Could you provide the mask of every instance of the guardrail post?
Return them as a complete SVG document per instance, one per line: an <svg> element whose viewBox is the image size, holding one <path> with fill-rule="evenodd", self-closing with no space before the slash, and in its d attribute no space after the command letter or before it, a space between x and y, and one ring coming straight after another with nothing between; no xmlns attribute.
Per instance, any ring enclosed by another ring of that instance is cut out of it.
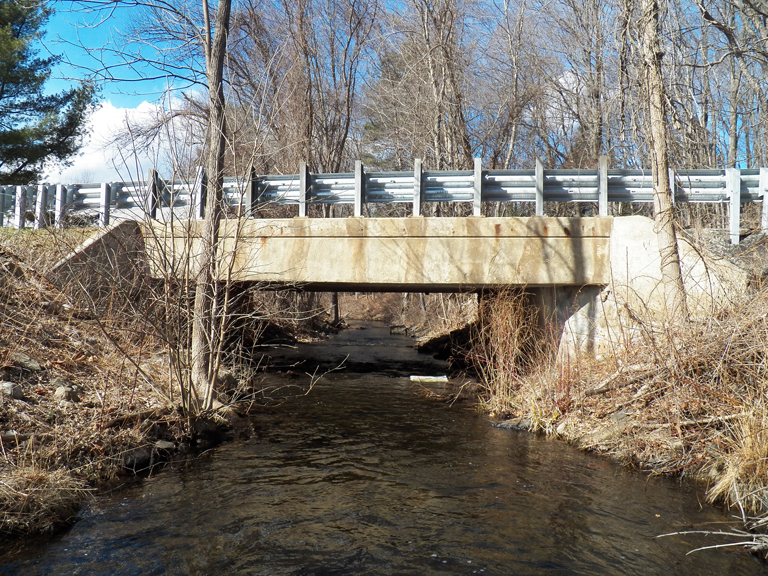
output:
<svg viewBox="0 0 768 576"><path fill-rule="evenodd" d="M100 202L98 223L99 227L105 227L109 225L110 219L111 186L107 183L102 183L100 187Z"/></svg>
<svg viewBox="0 0 768 576"><path fill-rule="evenodd" d="M482 158L474 158L474 184L473 207L473 216L478 217L482 215L482 184L483 180L482 165Z"/></svg>
<svg viewBox="0 0 768 576"><path fill-rule="evenodd" d="M726 181L730 199L730 236L731 244L739 244L740 238L740 219L741 197L741 178L740 169L730 168L726 170Z"/></svg>
<svg viewBox="0 0 768 576"><path fill-rule="evenodd" d="M205 216L205 207L207 199L207 175L203 166L198 166L196 172L196 177L193 191L194 201L194 218L202 220Z"/></svg>
<svg viewBox="0 0 768 576"><path fill-rule="evenodd" d="M598 163L598 216L608 216L608 157L605 155L600 155Z"/></svg>
<svg viewBox="0 0 768 576"><path fill-rule="evenodd" d="M413 202L412 213L413 216L421 216L422 209L423 187L422 159L415 159L414 164Z"/></svg>
<svg viewBox="0 0 768 576"><path fill-rule="evenodd" d="M15 186L15 220L14 225L16 229L22 229L25 227L26 211L26 192L23 186Z"/></svg>
<svg viewBox="0 0 768 576"><path fill-rule="evenodd" d="M66 187L66 200L65 204L72 207L72 211L75 209L75 205L81 186L77 184L73 184Z"/></svg>
<svg viewBox="0 0 768 576"><path fill-rule="evenodd" d="M63 228L64 222L64 214L67 198L67 188L61 184L56 185L55 198L54 221L55 227L59 229Z"/></svg>
<svg viewBox="0 0 768 576"><path fill-rule="evenodd" d="M35 209L34 229L38 230L47 226L47 215L46 210L48 202L48 187L45 185L38 185Z"/></svg>
<svg viewBox="0 0 768 576"><path fill-rule="evenodd" d="M355 168L354 199L354 217L362 217L362 208L365 201L365 175L363 166L361 161L358 159L355 163Z"/></svg>
<svg viewBox="0 0 768 576"><path fill-rule="evenodd" d="M672 168L668 168L668 178L670 190L671 200L672 205L674 206L676 202L677 190L677 182L675 170Z"/></svg>
<svg viewBox="0 0 768 576"><path fill-rule="evenodd" d="M761 231L765 232L768 231L768 168L760 168L759 183L762 199Z"/></svg>
<svg viewBox="0 0 768 576"><path fill-rule="evenodd" d="M147 215L152 219L156 219L158 207L160 206L161 190L162 189L159 174L157 170L152 167L149 171L147 181L147 193L145 207Z"/></svg>
<svg viewBox="0 0 768 576"><path fill-rule="evenodd" d="M307 204L311 182L311 175L306 162L301 162L300 166L299 181L299 217L307 217Z"/></svg>
<svg viewBox="0 0 768 576"><path fill-rule="evenodd" d="M252 215L258 204L260 199L260 184L254 164L250 163L246 172L245 195L245 207L244 205L245 212L244 216L248 217Z"/></svg>
<svg viewBox="0 0 768 576"><path fill-rule="evenodd" d="M537 157L536 159L535 172L536 189L535 204L535 216L544 216L544 166L541 158Z"/></svg>

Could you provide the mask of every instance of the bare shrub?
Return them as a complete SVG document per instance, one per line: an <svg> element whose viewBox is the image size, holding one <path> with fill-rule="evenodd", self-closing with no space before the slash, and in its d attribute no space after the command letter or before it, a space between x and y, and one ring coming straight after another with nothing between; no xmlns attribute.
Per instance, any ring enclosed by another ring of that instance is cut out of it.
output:
<svg viewBox="0 0 768 576"><path fill-rule="evenodd" d="M396 323L408 326L414 334L427 337L448 333L454 330L462 328L476 318L478 308L475 294L436 294L404 293L401 297L400 309L396 319Z"/></svg>

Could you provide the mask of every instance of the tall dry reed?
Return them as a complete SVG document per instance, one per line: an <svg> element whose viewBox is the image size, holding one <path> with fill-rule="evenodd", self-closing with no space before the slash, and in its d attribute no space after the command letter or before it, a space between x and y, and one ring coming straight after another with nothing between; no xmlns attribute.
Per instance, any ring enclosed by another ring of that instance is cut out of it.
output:
<svg viewBox="0 0 768 576"><path fill-rule="evenodd" d="M507 415L517 403L516 398L523 383L523 379L552 349L546 338L540 312L531 295L523 290L510 290L484 296L480 301L477 321L474 325L468 358L480 378L480 397L486 410L495 415Z"/></svg>

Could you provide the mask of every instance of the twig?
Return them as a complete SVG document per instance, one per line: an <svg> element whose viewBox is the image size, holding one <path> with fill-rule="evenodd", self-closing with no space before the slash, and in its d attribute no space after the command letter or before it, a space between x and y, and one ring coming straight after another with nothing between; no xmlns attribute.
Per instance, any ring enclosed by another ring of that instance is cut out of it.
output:
<svg viewBox="0 0 768 576"><path fill-rule="evenodd" d="M107 429L122 426L130 422L144 420L158 415L163 411L160 409L153 409L135 413L129 414L114 418L102 425L102 429Z"/></svg>
<svg viewBox="0 0 768 576"><path fill-rule="evenodd" d="M661 428L675 426L685 427L698 426L720 422L730 421L746 415L743 413L739 413L725 416L715 416L698 420L690 420L678 422L654 423L633 423L629 424L629 428L634 427L648 429Z"/></svg>
<svg viewBox="0 0 768 576"><path fill-rule="evenodd" d="M597 388L586 391L584 396L591 396L600 394L628 386L636 382L646 376L648 372L659 369L659 367L651 363L643 363L620 368L602 381L600 383ZM633 376L623 383L615 386L614 382L620 377L629 373Z"/></svg>

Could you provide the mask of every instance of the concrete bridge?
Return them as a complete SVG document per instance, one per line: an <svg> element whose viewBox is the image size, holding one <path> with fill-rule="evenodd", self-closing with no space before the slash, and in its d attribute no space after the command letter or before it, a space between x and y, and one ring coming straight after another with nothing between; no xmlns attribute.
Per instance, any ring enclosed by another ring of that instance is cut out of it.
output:
<svg viewBox="0 0 768 576"><path fill-rule="evenodd" d="M598 351L625 340L627 326L632 326L638 316L663 318L664 301L657 240L653 220L640 216L621 217L439 218L346 218L228 219L221 223L218 246L218 280L257 284L272 289L291 288L315 291L466 292L522 287L536 296L542 319L564 334L560 350L569 355L577 350ZM150 276L177 282L195 275L202 223L193 219L174 223L124 221L98 233L52 271L52 280L93 278L95 288L102 286L104 277L131 282L138 269L137 257L148 264ZM689 307L693 315L709 315L747 290L748 276L727 262L705 260L700 249L684 238L678 242Z"/></svg>
<svg viewBox="0 0 768 576"><path fill-rule="evenodd" d="M277 287L295 287L315 291L456 292L518 286L534 287L604 285L610 282L609 241L615 219L607 217L573 218L532 217L528 218L437 218L410 217L402 218L310 218L226 220L221 225L218 249L220 279L267 284ZM180 270L169 270L166 266L186 266L187 258L199 252L200 221L192 221L174 225L156 222L143 229L153 276L179 275Z"/></svg>

